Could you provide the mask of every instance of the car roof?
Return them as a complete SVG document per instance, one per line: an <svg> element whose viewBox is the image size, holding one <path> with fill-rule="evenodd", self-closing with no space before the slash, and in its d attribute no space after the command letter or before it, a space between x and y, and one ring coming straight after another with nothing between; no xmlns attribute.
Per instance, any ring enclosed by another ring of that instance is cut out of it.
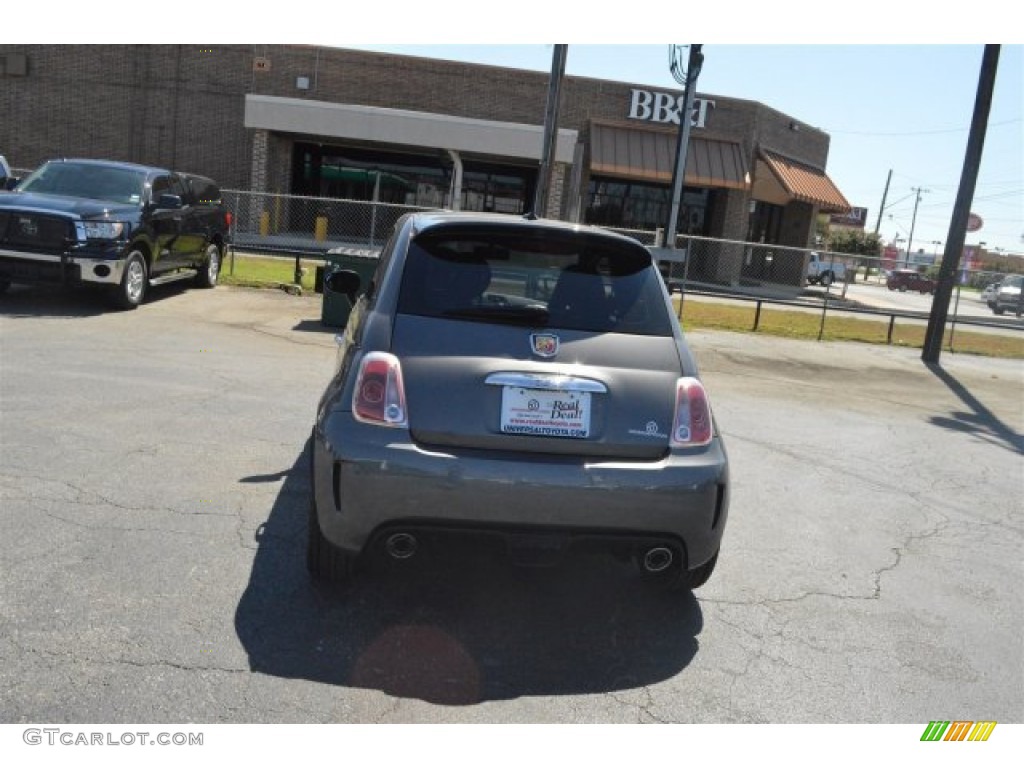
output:
<svg viewBox="0 0 1024 768"><path fill-rule="evenodd" d="M56 158L46 161L50 163L71 163L109 167L114 167L151 173L164 173L169 174L173 172L165 168L145 165L124 161L119 161L89 158Z"/></svg>
<svg viewBox="0 0 1024 768"><path fill-rule="evenodd" d="M627 245L644 247L638 240L603 228L551 219L534 218L530 215L518 216L496 213L458 212L443 211L412 213L415 236L433 229L448 227L481 225L487 227L499 227L513 230L518 229L535 231L539 229L568 234L579 234L615 240Z"/></svg>

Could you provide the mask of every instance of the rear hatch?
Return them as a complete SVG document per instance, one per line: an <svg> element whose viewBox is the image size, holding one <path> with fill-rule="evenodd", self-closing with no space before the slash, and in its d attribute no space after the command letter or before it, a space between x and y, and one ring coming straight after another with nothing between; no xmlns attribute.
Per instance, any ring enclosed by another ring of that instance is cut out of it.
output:
<svg viewBox="0 0 1024 768"><path fill-rule="evenodd" d="M666 454L674 411L676 382L683 374L673 325L658 274L646 249L629 241L560 229L514 231L493 228L428 230L411 244L405 266L391 350L401 361L411 434L418 443L441 447L613 458L656 459Z"/></svg>

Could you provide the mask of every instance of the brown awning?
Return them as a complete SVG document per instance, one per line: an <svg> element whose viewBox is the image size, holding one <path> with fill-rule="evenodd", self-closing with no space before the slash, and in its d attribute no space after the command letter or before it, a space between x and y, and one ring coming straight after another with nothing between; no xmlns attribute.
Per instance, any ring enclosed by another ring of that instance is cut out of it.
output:
<svg viewBox="0 0 1024 768"><path fill-rule="evenodd" d="M590 135L591 155L590 170L592 174L639 181L671 184L675 160L677 137L675 132L645 130L592 122ZM750 188L750 175L740 146L736 143L691 136L686 157L685 183L690 186L738 189L744 190Z"/></svg>
<svg viewBox="0 0 1024 768"><path fill-rule="evenodd" d="M798 162L763 149L758 153L787 193L793 198L819 207L821 212L830 213L847 213L852 207L835 185L822 170Z"/></svg>

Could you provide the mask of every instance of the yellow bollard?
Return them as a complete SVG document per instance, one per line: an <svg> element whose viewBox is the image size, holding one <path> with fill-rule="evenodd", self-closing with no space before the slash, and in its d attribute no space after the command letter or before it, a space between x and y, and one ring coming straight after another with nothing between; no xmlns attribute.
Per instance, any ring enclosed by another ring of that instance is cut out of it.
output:
<svg viewBox="0 0 1024 768"><path fill-rule="evenodd" d="M326 240L327 234L328 219L323 216L317 216L315 223L315 239L318 241L322 241Z"/></svg>
<svg viewBox="0 0 1024 768"><path fill-rule="evenodd" d="M261 236L267 236L270 231L270 213L265 211L260 214L259 231Z"/></svg>

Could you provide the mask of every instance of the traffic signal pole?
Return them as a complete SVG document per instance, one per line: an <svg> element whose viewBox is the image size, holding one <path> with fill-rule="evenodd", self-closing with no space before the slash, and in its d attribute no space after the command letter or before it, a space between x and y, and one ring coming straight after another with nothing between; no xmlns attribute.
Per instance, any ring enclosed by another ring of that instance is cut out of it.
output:
<svg viewBox="0 0 1024 768"><path fill-rule="evenodd" d="M973 116L959 189L955 203L925 338L922 357L926 363L938 364L944 330L957 267L962 254L971 204L974 196L992 99L1000 49L1000 45L985 45Z"/></svg>

